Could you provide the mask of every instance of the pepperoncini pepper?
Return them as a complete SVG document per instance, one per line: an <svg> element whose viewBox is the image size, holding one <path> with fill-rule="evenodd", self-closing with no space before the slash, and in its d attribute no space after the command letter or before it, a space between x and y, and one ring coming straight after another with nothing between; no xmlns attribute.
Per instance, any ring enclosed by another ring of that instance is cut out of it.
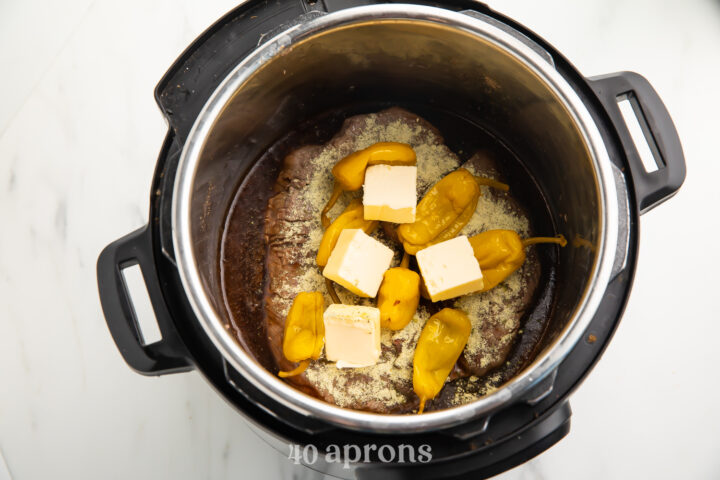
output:
<svg viewBox="0 0 720 480"><path fill-rule="evenodd" d="M380 164L395 165L404 165L408 166L416 164L416 155L413 149L407 144L395 142L379 142L359 151L353 153L340 160L332 169L332 173L335 178L335 184L331 197L323 209L321 215L321 222L326 229L330 223L327 213L337 201L343 191L357 191L363 186L366 170L368 166Z"/></svg>
<svg viewBox="0 0 720 480"><path fill-rule="evenodd" d="M440 391L463 350L471 332L471 324L467 315L461 311L449 308L444 309L430 317L422 330L415 350L413 362L413 389L420 399L419 413L423 412L427 400L435 397Z"/></svg>
<svg viewBox="0 0 720 480"><path fill-rule="evenodd" d="M324 345L324 325L323 320L324 300L321 292L301 292L295 298L286 319L283 343L283 354L290 362L299 362L298 367L290 371L281 371L277 374L283 378L294 376L300 374L308 367L310 360L319 358Z"/></svg>
<svg viewBox="0 0 720 480"><path fill-rule="evenodd" d="M490 230L468 238L482 272L484 284L482 291L486 291L493 288L522 266L526 258L524 247L539 243L554 243L564 247L567 243L563 236L553 237L538 237L522 240L517 233L511 230Z"/></svg>
<svg viewBox="0 0 720 480"><path fill-rule="evenodd" d="M478 185L486 185L496 188L507 190L508 186L502 183L489 179L473 176L467 169L459 168L443 178L428 191L416 207L416 221L411 224L402 224L397 229L398 238L402 241L405 251L409 254L414 255L420 250L436 243L454 238L469 221L474 213L481 193Z"/></svg>
<svg viewBox="0 0 720 480"><path fill-rule="evenodd" d="M367 234L372 233L378 225L378 221L364 220L364 210L361 200L357 199L351 201L345 209L332 223L326 230L323 235L316 257L316 262L318 266L325 267L332 251L337 243L338 238L343 229L361 229Z"/></svg>
<svg viewBox="0 0 720 480"><path fill-rule="evenodd" d="M380 311L380 318L381 326L393 330L401 330L411 321L418 307L420 295L420 275L408 268L409 257L406 253L399 267L388 269L384 274L383 280L378 292L377 307Z"/></svg>

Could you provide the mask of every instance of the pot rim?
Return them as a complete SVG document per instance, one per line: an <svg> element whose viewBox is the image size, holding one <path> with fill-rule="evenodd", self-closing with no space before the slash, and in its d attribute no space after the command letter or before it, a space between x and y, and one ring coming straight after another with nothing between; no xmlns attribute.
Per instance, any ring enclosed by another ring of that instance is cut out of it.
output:
<svg viewBox="0 0 720 480"><path fill-rule="evenodd" d="M199 114L188 136L179 160L172 201L172 234L176 260L182 284L193 310L205 332L222 355L238 372L253 382L257 388L277 402L298 412L345 428L383 433L407 433L451 427L485 415L514 400L519 399L553 371L579 341L592 319L610 281L618 235L618 200L611 162L602 137L590 113L578 95L547 58L529 46L522 34L514 35L492 21L439 8L405 4L386 4L356 7L316 17L281 32L260 46L234 68L215 90ZM335 406L299 391L268 371L247 354L227 330L214 309L202 285L191 245L190 201L195 173L205 142L216 120L237 89L260 67L288 47L326 30L369 21L387 21L408 20L439 24L460 29L494 44L523 63L550 88L574 120L590 154L598 183L600 235L596 258L588 284L571 319L551 347L546 349L522 372L494 392L471 403L421 415L406 415L369 413Z"/></svg>

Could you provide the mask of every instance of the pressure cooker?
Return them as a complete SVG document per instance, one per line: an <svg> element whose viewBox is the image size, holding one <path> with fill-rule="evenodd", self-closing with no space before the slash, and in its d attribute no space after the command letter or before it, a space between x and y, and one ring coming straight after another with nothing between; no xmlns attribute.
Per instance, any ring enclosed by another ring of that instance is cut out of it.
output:
<svg viewBox="0 0 720 480"><path fill-rule="evenodd" d="M458 0L397 3L362 0L272 1L251 0L231 11L194 41L170 68L156 88L156 100L169 125L152 181L148 225L108 245L99 256L97 271L101 303L110 333L127 364L143 375L160 375L197 370L251 425L264 440L310 468L342 478L486 478L520 464L552 446L570 431L569 397L600 358L620 321L633 281L639 238L638 217L677 193L686 175L682 147L668 111L649 82L636 73L624 72L584 78L558 51L525 27L478 2ZM482 125L527 162L525 166L546 196L556 229L581 244L562 250L558 263L556 304L534 361L503 386L470 404L420 415L382 415L336 407L293 388L257 362L231 334L217 266L223 223L237 187L269 145L295 125L331 109L355 112L380 105L443 109ZM162 338L150 344L144 341L122 271L133 264L141 268ZM658 166L648 172L617 102L629 100ZM428 454L411 462L373 447L367 455L355 455L370 444L396 453L403 446ZM338 446L337 456L322 455Z"/></svg>

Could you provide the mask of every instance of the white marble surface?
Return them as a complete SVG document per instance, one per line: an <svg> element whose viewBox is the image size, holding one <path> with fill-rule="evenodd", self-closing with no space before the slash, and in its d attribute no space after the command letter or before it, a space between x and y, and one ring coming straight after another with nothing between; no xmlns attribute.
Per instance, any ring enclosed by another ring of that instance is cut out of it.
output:
<svg viewBox="0 0 720 480"><path fill-rule="evenodd" d="M208 25L233 6L234 1L110 0L5 0L0 3L0 383L0 449L13 479L76 478L277 478L291 475L282 456L259 442L240 417L195 373L148 378L135 374L124 364L107 331L96 293L95 260L102 246L146 222L149 183L166 127L151 95L155 84L180 51ZM720 331L720 315L715 305L720 267L715 242L720 238L718 133L720 104L720 4L717 0L559 1L508 0L490 2L491 6L521 21L555 44L586 76L631 69L648 77L671 111L684 145L689 174L682 190L672 201L643 217L640 256L633 295L621 326L598 367L572 398L573 423L570 435L541 457L499 477L505 480L553 479L720 478L720 389L714 364Z"/></svg>

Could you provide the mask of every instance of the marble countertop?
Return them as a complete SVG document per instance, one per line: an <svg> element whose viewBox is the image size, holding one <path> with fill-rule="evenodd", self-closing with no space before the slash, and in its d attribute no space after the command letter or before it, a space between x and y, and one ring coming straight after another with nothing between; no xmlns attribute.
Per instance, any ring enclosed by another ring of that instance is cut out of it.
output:
<svg viewBox="0 0 720 480"><path fill-rule="evenodd" d="M302 477L310 473L292 472L284 456L260 442L237 414L195 373L149 378L135 374L123 362L108 332L97 297L95 260L104 245L146 223L150 181L166 127L153 98L153 87L183 48L235 3L230 0L128 0L8 1L0 2L0 294L0 445L9 473L0 466L0 479L84 478L195 479ZM623 320L602 361L572 398L573 415L571 433L547 453L497 478L504 480L537 479L720 478L720 386L714 366L720 330L720 315L715 307L720 262L714 242L720 238L718 133L720 104L720 3L715 0L662 1L644 0L622 1L490 0L490 6L519 20L554 44L587 76L631 69L647 76L667 105L682 139L688 166L687 181L677 197L641 218L642 237L635 286Z"/></svg>

